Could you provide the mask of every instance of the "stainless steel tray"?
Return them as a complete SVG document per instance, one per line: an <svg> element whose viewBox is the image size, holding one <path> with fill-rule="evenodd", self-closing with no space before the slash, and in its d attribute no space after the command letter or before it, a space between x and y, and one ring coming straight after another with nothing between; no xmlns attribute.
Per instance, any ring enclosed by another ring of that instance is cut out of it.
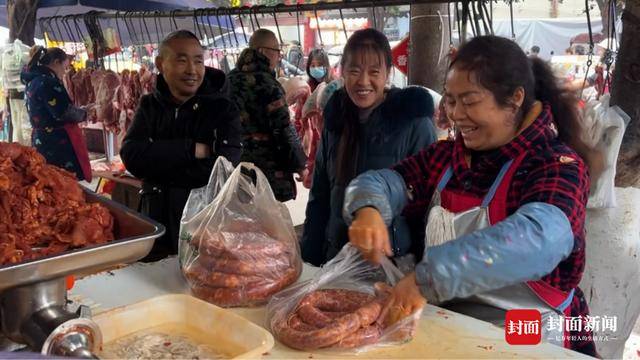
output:
<svg viewBox="0 0 640 360"><path fill-rule="evenodd" d="M0 291L13 287L57 278L72 274L81 276L96 273L118 264L134 262L146 256L150 251L156 239L164 234L165 230L164 226L113 201L99 196L86 190L87 202L99 202L108 208L114 217L114 230L115 240L106 244L87 247L26 262L0 267Z"/></svg>

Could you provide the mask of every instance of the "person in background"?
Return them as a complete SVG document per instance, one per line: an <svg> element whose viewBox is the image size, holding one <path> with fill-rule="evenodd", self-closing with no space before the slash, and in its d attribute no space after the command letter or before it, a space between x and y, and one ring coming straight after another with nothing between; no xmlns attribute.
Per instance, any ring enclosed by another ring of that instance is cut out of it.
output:
<svg viewBox="0 0 640 360"><path fill-rule="evenodd" d="M386 168L406 157L415 154L435 141L435 132L431 118L434 111L433 100L426 89L419 87L400 89L387 87L392 64L391 50L387 38L380 32L374 29L357 30L347 41L341 63L344 86L332 95L324 109L324 127L316 155L312 184L306 211L306 217L301 244L303 260L317 266L331 260L348 241L348 228L341 215L346 186L358 175L368 170ZM391 234L391 246L396 256L405 255L412 250L408 225L402 216L397 216L388 224Z"/></svg>
<svg viewBox="0 0 640 360"><path fill-rule="evenodd" d="M62 81L64 75L70 64L69 56L60 48L46 48L39 46L34 46L30 52L31 59L21 74L21 80L26 85L25 94L27 110L33 131L32 144L40 154L42 154L48 163L57 166L74 173L79 180L85 180L90 182L92 177L88 151L85 138L78 124L86 119L86 110L74 107Z"/></svg>
<svg viewBox="0 0 640 360"><path fill-rule="evenodd" d="M531 47L530 53L530 57L535 57L535 58L539 57L540 52L541 50L539 46L535 45Z"/></svg>
<svg viewBox="0 0 640 360"><path fill-rule="evenodd" d="M303 148L307 157L307 162L306 166L307 172L306 176L302 180L303 184L306 188L310 188L311 183L316 151L322 130L322 115L323 109L319 105L319 99L325 88L330 83L334 81L331 68L327 54L323 49L314 49L309 54L307 61L307 66L308 84L311 90L311 94L306 100L301 110L300 114L296 114L296 120L295 125L302 142Z"/></svg>
<svg viewBox="0 0 640 360"><path fill-rule="evenodd" d="M229 75L231 98L239 107L243 130L243 150L242 161L254 163L266 176L277 200L282 202L296 198L296 185L292 174L298 173L300 178L304 178L306 158L295 129L290 121L290 116L285 97L285 91L275 76L275 70L281 58L281 50L275 33L265 29L258 29L252 35L249 42L249 48L243 50L238 59L236 67Z"/></svg>
<svg viewBox="0 0 640 360"><path fill-rule="evenodd" d="M307 61L307 66L306 71L309 78L308 82L312 92L316 90L317 86L322 83L327 84L334 80L331 72L331 68L327 54L323 49L314 49L309 54Z"/></svg>
<svg viewBox="0 0 640 360"><path fill-rule="evenodd" d="M324 109L328 101L335 91L342 87L344 83L343 79L338 79L326 84L321 82L305 103L302 112L300 134L305 152L308 158L306 165L307 172L306 176L302 181L305 188L310 189L315 165L315 158L324 125L323 116Z"/></svg>
<svg viewBox="0 0 640 360"><path fill-rule="evenodd" d="M587 52L585 47L581 45L577 45L576 47L575 45L575 55L586 55Z"/></svg>
<svg viewBox="0 0 640 360"><path fill-rule="evenodd" d="M388 308L391 318L401 318L424 305L425 300L504 327L506 311L513 309L536 309L541 311L543 339L592 356L597 355L591 332L583 323L578 330L564 327L565 332L548 330L550 321L563 322L563 316L584 319L589 313L585 297L578 286L585 268L585 213L590 181L589 177L591 153L580 138L581 128L575 97L561 89L548 64L541 60L529 58L514 41L495 36L482 36L474 38L460 48L447 73L444 98L447 115L455 124L458 136L452 141L441 141L389 169L368 172L353 180L348 188L343 214L350 225L350 242L374 263L392 254L392 243L386 230L393 218L401 213L426 220L424 256L414 271L398 283L392 292Z"/></svg>
<svg viewBox="0 0 640 360"><path fill-rule="evenodd" d="M183 210L191 190L206 185L217 156L223 156L234 164L239 163L241 151L241 128L238 111L234 104L226 98L224 92L225 76L222 71L205 67L203 49L197 36L186 30L177 30L166 36L159 46L159 54L154 62L159 72L154 93L142 96L131 126L124 139L120 153L125 166L132 174L143 180L141 195L141 212L164 225L166 229L165 235L156 241L152 250L146 261L156 260L178 251L178 233Z"/></svg>
<svg viewBox="0 0 640 360"><path fill-rule="evenodd" d="M297 40L293 40L290 45L289 50L287 54L287 61L292 65L299 69L302 68L304 60L304 56L301 48L301 44Z"/></svg>

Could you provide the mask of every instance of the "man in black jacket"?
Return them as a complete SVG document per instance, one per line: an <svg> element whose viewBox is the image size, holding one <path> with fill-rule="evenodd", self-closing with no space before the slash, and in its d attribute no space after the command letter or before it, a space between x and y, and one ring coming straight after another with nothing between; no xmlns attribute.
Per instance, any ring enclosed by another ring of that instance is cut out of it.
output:
<svg viewBox="0 0 640 360"><path fill-rule="evenodd" d="M145 260L152 261L177 252L179 226L182 212L191 189L206 185L217 156L223 156L236 165L241 156L241 125L237 108L224 95L225 75L221 71L205 67L203 49L197 37L189 31L179 30L168 35L161 44L155 64L160 72L154 93L142 97L132 124L123 142L120 154L127 169L134 175L143 180L141 207L143 213L166 226L166 235L157 240L151 253Z"/></svg>

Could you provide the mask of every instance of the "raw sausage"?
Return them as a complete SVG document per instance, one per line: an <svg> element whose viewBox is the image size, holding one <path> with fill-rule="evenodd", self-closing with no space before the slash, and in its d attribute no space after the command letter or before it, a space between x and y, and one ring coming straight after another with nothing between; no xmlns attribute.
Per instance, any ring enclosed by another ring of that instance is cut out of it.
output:
<svg viewBox="0 0 640 360"><path fill-rule="evenodd" d="M217 258L205 255L199 255L197 262L203 265L204 267L220 273L247 275L256 275L264 277L271 277L271 274L278 274L290 267L289 254L284 254L276 258L275 257L255 256L248 252L244 259L228 258L221 257Z"/></svg>
<svg viewBox="0 0 640 360"><path fill-rule="evenodd" d="M220 306L231 307L263 304L268 300L270 296L281 290L292 283L295 282L299 274L299 270L293 267L286 270L279 279L265 278L258 282L250 284L250 286L242 287L214 287L201 284L192 283L191 288L193 294L197 297Z"/></svg>
<svg viewBox="0 0 640 360"><path fill-rule="evenodd" d="M379 338L382 330L376 323L387 298L386 294L376 296L356 291L343 289L325 289L312 292L302 298L293 312L272 321L272 327L279 340L290 347L302 350L310 350L328 347L350 348L375 343Z"/></svg>
<svg viewBox="0 0 640 360"><path fill-rule="evenodd" d="M294 242L286 237L280 238L272 236L267 225L258 222L234 220L226 222L220 231L212 232L205 229L191 239L190 243L196 255L193 260L183 266L183 272L191 286L192 294L204 300L223 307L252 306L263 304L274 294L296 281L301 271L301 261Z"/></svg>
<svg viewBox="0 0 640 360"><path fill-rule="evenodd" d="M253 275L246 275L234 274L215 272L211 272L198 263L193 263L185 272L186 278L196 284L202 284L211 287L219 287L234 288L250 286L264 280L263 278Z"/></svg>

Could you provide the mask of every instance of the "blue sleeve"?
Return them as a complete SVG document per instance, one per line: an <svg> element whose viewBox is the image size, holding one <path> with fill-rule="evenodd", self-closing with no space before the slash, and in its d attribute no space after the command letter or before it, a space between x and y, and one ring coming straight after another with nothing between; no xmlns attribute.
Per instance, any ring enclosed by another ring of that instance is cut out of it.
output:
<svg viewBox="0 0 640 360"><path fill-rule="evenodd" d="M313 174L312 184L306 209L304 229L301 241L301 250L303 260L317 266L319 266L326 261L325 254L326 228L330 214L330 184L326 168L327 162L327 149L328 133L326 129L323 132L316 154L315 163Z"/></svg>
<svg viewBox="0 0 640 360"><path fill-rule="evenodd" d="M548 274L564 259L569 255L573 248L574 236L568 219L560 209L550 204L537 202L524 205L512 215L496 225L468 234L442 245L428 248L423 259L416 267L416 281L422 293L429 301L438 303L456 298L461 298L527 281L536 280Z"/></svg>
<svg viewBox="0 0 640 360"><path fill-rule="evenodd" d="M387 226L390 225L394 217L400 215L407 202L407 191L405 182L401 175L393 170L389 169L382 169L380 170L370 170L360 175L351 181L345 192L345 198L343 208L343 217L348 226L352 223L354 213L359 209L365 207L374 207L380 212Z"/></svg>
<svg viewBox="0 0 640 360"><path fill-rule="evenodd" d="M437 139L435 127L434 128L432 117L424 117L416 118L416 125L414 126L410 135L407 157L416 154L420 151L434 143Z"/></svg>

